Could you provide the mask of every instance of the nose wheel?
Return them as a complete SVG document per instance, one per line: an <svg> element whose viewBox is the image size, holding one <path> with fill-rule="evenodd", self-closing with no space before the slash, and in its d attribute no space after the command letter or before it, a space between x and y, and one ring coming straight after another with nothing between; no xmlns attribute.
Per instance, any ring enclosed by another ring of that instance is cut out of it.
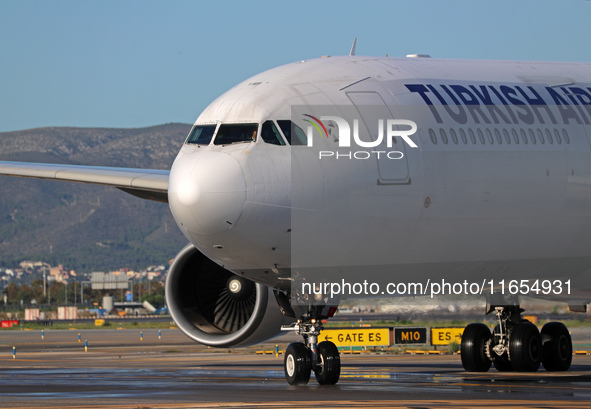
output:
<svg viewBox="0 0 591 409"><path fill-rule="evenodd" d="M310 349L304 343L291 343L286 350L284 360L284 371L287 382L291 385L303 385L307 384L310 378L312 367L312 357Z"/></svg>
<svg viewBox="0 0 591 409"><path fill-rule="evenodd" d="M333 385L337 383L340 377L341 366L340 359L340 354L335 344L329 341L325 341L317 343L318 336L322 328L314 319L307 323L299 322L293 326L281 327L285 331L294 331L300 335L302 335L307 342L306 344L300 342L292 343L286 349L284 360L284 371L287 382L291 385L304 385L308 383L313 370L317 382L321 385Z"/></svg>
<svg viewBox="0 0 591 409"><path fill-rule="evenodd" d="M320 385L334 385L339 381L341 365L340 360L340 354L335 344L329 341L323 341L318 344L318 362L314 368L315 378Z"/></svg>

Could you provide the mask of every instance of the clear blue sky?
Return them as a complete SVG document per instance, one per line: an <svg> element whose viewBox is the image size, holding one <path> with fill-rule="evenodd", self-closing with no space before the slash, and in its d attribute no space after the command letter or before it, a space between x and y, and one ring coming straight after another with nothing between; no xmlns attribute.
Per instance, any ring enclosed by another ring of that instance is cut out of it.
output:
<svg viewBox="0 0 591 409"><path fill-rule="evenodd" d="M358 38L357 55L378 55L403 56L409 53L425 53L444 58L552 60L591 61L590 34L591 0L485 0L291 1L92 1L76 0L30 1L0 0L0 132L46 126L140 127L171 122L192 123L204 107L230 87L256 73L288 62L328 55L347 55L354 37Z"/></svg>

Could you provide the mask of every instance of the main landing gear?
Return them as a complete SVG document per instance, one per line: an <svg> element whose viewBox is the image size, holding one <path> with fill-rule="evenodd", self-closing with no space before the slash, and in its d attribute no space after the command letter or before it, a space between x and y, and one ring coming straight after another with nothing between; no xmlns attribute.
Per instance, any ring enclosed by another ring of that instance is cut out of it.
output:
<svg viewBox="0 0 591 409"><path fill-rule="evenodd" d="M286 349L284 361L284 371L287 382L291 385L304 385L308 383L313 370L317 381L321 385L334 385L339 381L341 367L339 351L335 344L329 341L323 341L318 343L318 337L323 328L320 322L314 318L309 320L300 320L294 325L281 328L285 331L294 331L298 334L303 336L305 343L297 342L291 343Z"/></svg>
<svg viewBox="0 0 591 409"><path fill-rule="evenodd" d="M499 371L536 372L541 364L548 371L565 371L569 369L572 359L572 343L568 330L564 324L557 322L546 323L540 332L536 326L528 321L521 318L522 309L517 306L495 306L498 323L494 328L492 334L486 325L477 323L469 324L464 330L461 343L461 359L464 370L472 372L487 372L492 364Z"/></svg>

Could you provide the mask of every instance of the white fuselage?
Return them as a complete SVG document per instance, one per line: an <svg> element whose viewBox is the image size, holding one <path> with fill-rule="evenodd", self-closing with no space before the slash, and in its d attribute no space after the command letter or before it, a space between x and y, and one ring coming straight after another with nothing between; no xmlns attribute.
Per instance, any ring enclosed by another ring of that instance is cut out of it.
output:
<svg viewBox="0 0 591 409"><path fill-rule="evenodd" d="M555 63L439 60L423 58L388 58L338 57L298 62L270 70L241 83L214 101L198 118L195 125L256 123L260 126L266 121L293 120L292 107L308 111L319 118L323 107L331 106L347 119L352 111L360 120L360 133L374 133L371 106L392 118L414 121L419 129L411 138L419 147L413 148L399 140L396 147L405 157L395 160L373 155L368 159L347 159L348 149L340 148L334 133L328 138L314 137L314 151L339 152L342 156L310 160L308 146L272 145L261 140L223 145L184 144L170 173L169 201L174 218L187 238L204 254L227 269L273 287L286 288L293 270L310 267L336 271L344 277L389 271L393 282L432 276L479 279L501 277L578 277L581 284L573 293L588 302L591 270L591 65L580 63Z"/></svg>

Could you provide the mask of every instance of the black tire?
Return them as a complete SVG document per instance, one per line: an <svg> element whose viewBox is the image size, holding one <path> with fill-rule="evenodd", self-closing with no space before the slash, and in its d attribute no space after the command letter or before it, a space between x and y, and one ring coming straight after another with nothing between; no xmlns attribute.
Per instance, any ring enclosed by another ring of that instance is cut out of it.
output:
<svg viewBox="0 0 591 409"><path fill-rule="evenodd" d="M318 344L317 353L317 365L314 369L315 376L317 381L320 385L334 385L339 381L341 367L339 351L335 344L329 341L323 341Z"/></svg>
<svg viewBox="0 0 591 409"><path fill-rule="evenodd" d="M308 383L311 374L312 362L311 351L302 343L291 343L286 350L284 360L284 371L287 382L291 385L304 385Z"/></svg>
<svg viewBox="0 0 591 409"><path fill-rule="evenodd" d="M544 325L541 331L542 347L542 364L547 371L565 371L569 369L572 361L572 341L570 335L566 326L559 322L551 322Z"/></svg>
<svg viewBox="0 0 591 409"><path fill-rule="evenodd" d="M471 323L464 329L461 341L461 359L464 369L469 372L485 372L489 370L491 365L491 360L485 355L485 344L491 336L490 330L486 325L479 323Z"/></svg>
<svg viewBox="0 0 591 409"><path fill-rule="evenodd" d="M522 322L514 327L511 334L509 346L511 362L514 370L518 372L533 372L537 371L541 363L542 349L541 337L539 333L538 329L535 325L528 322Z"/></svg>
<svg viewBox="0 0 591 409"><path fill-rule="evenodd" d="M500 358L493 360L493 364L496 370L500 372L508 372L513 371L512 363L506 360Z"/></svg>

